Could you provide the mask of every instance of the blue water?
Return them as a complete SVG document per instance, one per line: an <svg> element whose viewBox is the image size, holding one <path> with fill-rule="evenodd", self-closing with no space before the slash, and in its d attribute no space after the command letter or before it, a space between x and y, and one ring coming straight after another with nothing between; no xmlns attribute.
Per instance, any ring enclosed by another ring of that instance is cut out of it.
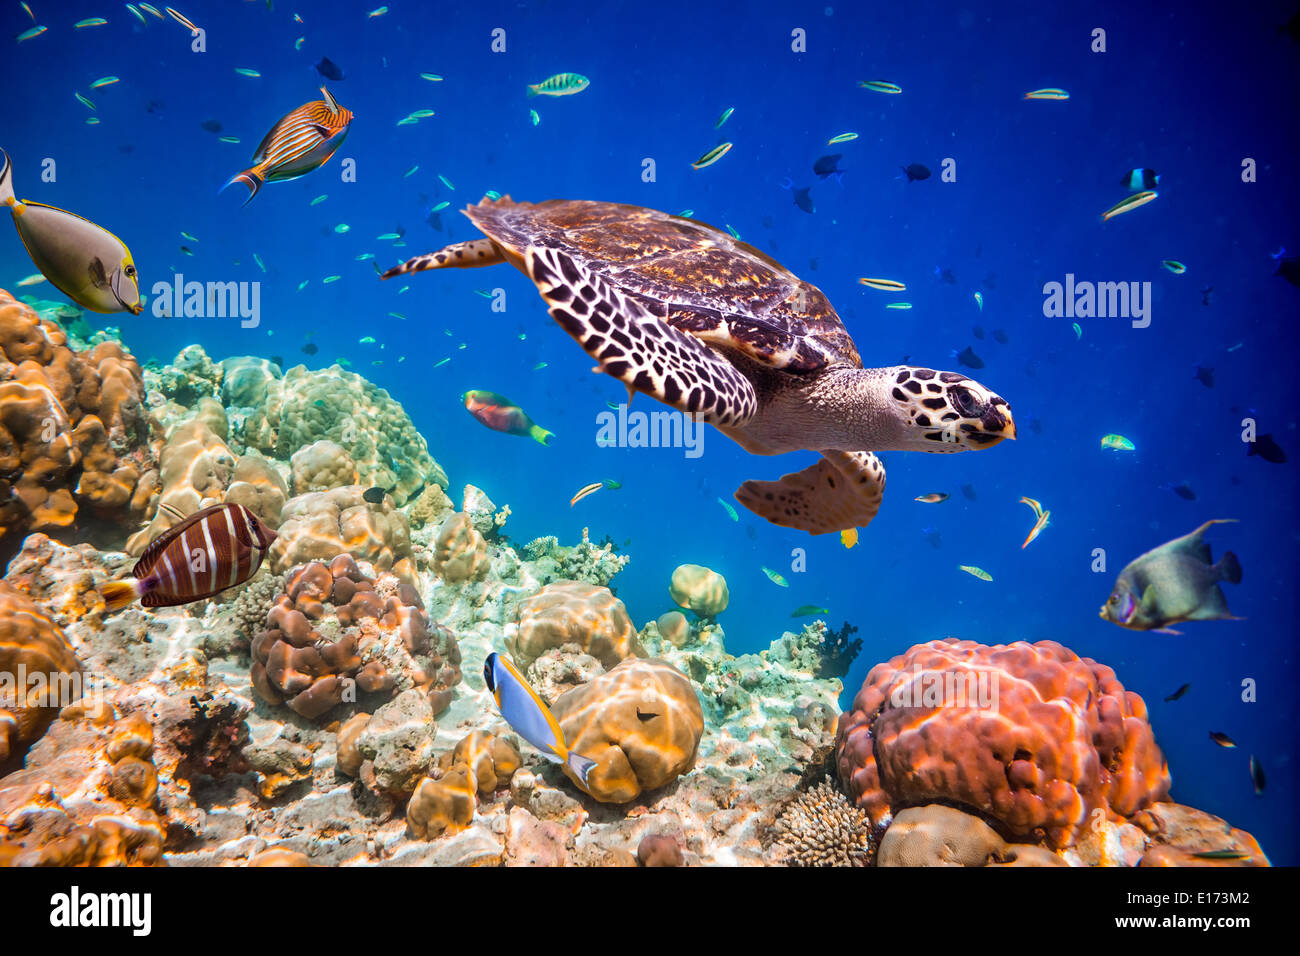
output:
<svg viewBox="0 0 1300 956"><path fill-rule="evenodd" d="M846 680L846 704L871 664L945 634L991 642L1053 639L1107 664L1145 700L1174 779L1173 796L1254 832L1276 863L1300 862L1294 746L1297 706L1295 319L1300 291L1272 274L1279 246L1300 252L1294 112L1300 46L1274 30L1294 9L1261 3L1202 13L1194 4L1103 4L1079 15L1039 3L985 5L849 4L390 4L386 16L365 16L378 3L184 2L183 12L206 30L206 53L191 53L187 31L171 20L137 24L121 3L30 1L47 34L4 49L5 137L19 196L72 209L116 231L132 249L147 294L154 280L261 281L261 322L107 316L138 356L166 361L195 341L216 358L251 353L322 368L341 356L403 403L451 478L454 498L471 481L514 509L507 531L520 543L544 534L624 541L634 560L613 583L638 624L668 609L667 580L677 563L700 562L727 575L732 603L721 619L732 652L755 651L797 625L790 611L809 602L857 625L865 647ZM761 460L710 431L697 461L679 450L597 448L595 415L625 396L549 319L530 282L511 269L441 272L380 283L365 252L383 267L478 233L455 211L491 188L520 200L587 198L641 204L725 225L820 287L835 305L869 365L955 366L950 353L972 345L987 365L973 375L1011 402L1021 440L960 457L889 453L886 503L855 549L769 525L744 511L734 524L720 505L745 478L773 478L811 463L812 453ZM1216 553L1233 549L1246 571L1227 601L1247 621L1186 624L1182 637L1124 631L1096 617L1117 572L1137 554L1217 517L1241 519L1209 533ZM245 209L242 186L216 195L280 115L317 96L321 55L347 71L330 89L356 117L345 145L326 167L296 182L270 185ZM1042 286L1070 273L1082 280L1151 282L1151 327L1110 319L1045 319ZM558 436L550 447L484 430L457 402L467 387L502 391ZM1126 194L1119 177L1135 165L1162 173L1158 201L1101 225L1097 216ZM1289 452L1285 466L1246 458L1239 430L1249 414ZM593 80L578 96L526 99L524 86L565 70ZM34 271L15 236L0 241L0 286ZM1052 510L1052 526L1022 551L1033 518L1022 494ZM903 279L908 292L894 297L858 285L859 275ZM717 165L695 172L689 163L724 138L736 145ZM17 3L5 3L0 23L11 38L32 24ZM814 159L842 152L843 181L812 176ZM1266 795L1254 797L1246 764L1254 752L1269 774ZM1023 102L1022 93L1043 86L1069 89L1069 102ZM568 506L578 487L607 477L624 484ZM785 180L812 188L814 215L795 208ZM921 162L936 174L924 183L900 180L900 166ZM1136 452L1100 451L1102 434L1132 438ZM898 82L900 97L858 88L867 78ZM225 144L199 124L212 118L242 143ZM473 289L505 289L504 315ZM1216 369L1213 390L1192 378L1197 364ZM425 221L429 207L446 199L439 232ZM400 128L395 122L423 107L437 116ZM1106 29L1107 53L1089 51L1093 28ZM1213 746L1209 730L1229 732L1239 749ZM991 584L958 571L959 563L987 568ZM953 495L939 506L911 500L933 490ZM1256 160L1258 182L1242 183L1244 158ZM791 51L793 29L806 30L807 53ZM806 573L790 570L794 548L806 549ZM496 27L506 30L506 53L489 50ZM767 580L763 564L786 575L788 591ZM108 26L73 30L87 16L107 16ZM861 138L829 149L826 140L848 130ZM1186 481L1197 497L1187 502L1167 487ZM1174 704L1161 699L1186 681L1192 690ZM355 161L356 182L341 181L342 159ZM1166 257L1188 264L1183 276L1160 268ZM96 91L88 84L110 73L122 82ZM375 240L402 227L407 246ZM712 123L727 106L736 112L719 133ZM1256 682L1256 702L1242 702L1244 680ZM945 159L955 161L955 182L940 181ZM55 182L40 179L44 159L55 161ZM95 101L96 126L73 90ZM914 303L911 312L883 308L898 297ZM1093 572L1094 549L1105 550L1106 571ZM299 352L309 332L320 353Z"/></svg>

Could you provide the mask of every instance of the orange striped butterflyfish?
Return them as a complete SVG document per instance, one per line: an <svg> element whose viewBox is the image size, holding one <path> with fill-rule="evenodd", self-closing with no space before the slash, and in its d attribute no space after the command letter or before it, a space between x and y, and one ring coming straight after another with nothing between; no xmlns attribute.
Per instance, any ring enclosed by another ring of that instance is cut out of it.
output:
<svg viewBox="0 0 1300 956"><path fill-rule="evenodd" d="M222 186L222 190L237 182L247 186L250 191L246 204L256 195L264 183L293 180L309 173L325 164L345 139L354 115L341 105L325 87L320 87L324 99L307 103L283 116L265 136L252 157L253 166L235 175Z"/></svg>
<svg viewBox="0 0 1300 956"><path fill-rule="evenodd" d="M109 582L101 590L107 609L113 611L126 607L138 598L145 607L175 606L205 599L246 581L256 573L276 534L246 508L238 504L228 503L201 510L168 529L151 541L133 568L134 579Z"/></svg>
<svg viewBox="0 0 1300 956"><path fill-rule="evenodd" d="M564 765L587 788L588 775L597 765L596 761L569 750L562 730L553 714L514 665L494 651L488 655L484 664L483 677L487 688L492 694L502 716L515 731L552 762Z"/></svg>

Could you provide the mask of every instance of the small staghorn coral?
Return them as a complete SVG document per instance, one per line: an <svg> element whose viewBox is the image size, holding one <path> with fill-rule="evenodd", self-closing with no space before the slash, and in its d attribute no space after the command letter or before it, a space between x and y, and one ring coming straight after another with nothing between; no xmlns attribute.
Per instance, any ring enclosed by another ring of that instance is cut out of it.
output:
<svg viewBox="0 0 1300 956"><path fill-rule="evenodd" d="M802 794L788 805L773 827L777 837L773 844L777 860L793 867L821 867L830 866L869 867L874 849L871 839L871 825L865 812L853 806L844 795L824 781Z"/></svg>

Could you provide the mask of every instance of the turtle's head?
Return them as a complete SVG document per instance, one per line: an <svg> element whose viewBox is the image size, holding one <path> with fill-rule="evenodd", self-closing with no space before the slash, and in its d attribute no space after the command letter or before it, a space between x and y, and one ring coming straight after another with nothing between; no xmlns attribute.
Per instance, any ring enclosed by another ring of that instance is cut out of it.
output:
<svg viewBox="0 0 1300 956"><path fill-rule="evenodd" d="M1016 439L1016 427L1007 401L981 384L959 373L904 366L886 370L889 377L889 396L904 426L899 448L937 453L948 453L989 448L1008 438Z"/></svg>

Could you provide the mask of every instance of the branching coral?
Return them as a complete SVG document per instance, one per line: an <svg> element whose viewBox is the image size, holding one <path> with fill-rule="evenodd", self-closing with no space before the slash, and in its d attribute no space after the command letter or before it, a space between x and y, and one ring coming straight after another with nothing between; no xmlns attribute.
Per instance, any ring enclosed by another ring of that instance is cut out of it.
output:
<svg viewBox="0 0 1300 956"><path fill-rule="evenodd" d="M857 632L859 628L845 622L839 631L829 631L823 638L818 648L820 660L815 672L817 676L822 678L833 677L843 678L848 672L853 660L858 656L862 646L862 639L850 639L852 634Z"/></svg>
<svg viewBox="0 0 1300 956"><path fill-rule="evenodd" d="M870 865L874 849L871 839L871 825L864 811L853 806L844 795L824 781L801 794L788 805L773 826L776 837L773 846L777 861L798 867L821 867L830 866L863 867Z"/></svg>

